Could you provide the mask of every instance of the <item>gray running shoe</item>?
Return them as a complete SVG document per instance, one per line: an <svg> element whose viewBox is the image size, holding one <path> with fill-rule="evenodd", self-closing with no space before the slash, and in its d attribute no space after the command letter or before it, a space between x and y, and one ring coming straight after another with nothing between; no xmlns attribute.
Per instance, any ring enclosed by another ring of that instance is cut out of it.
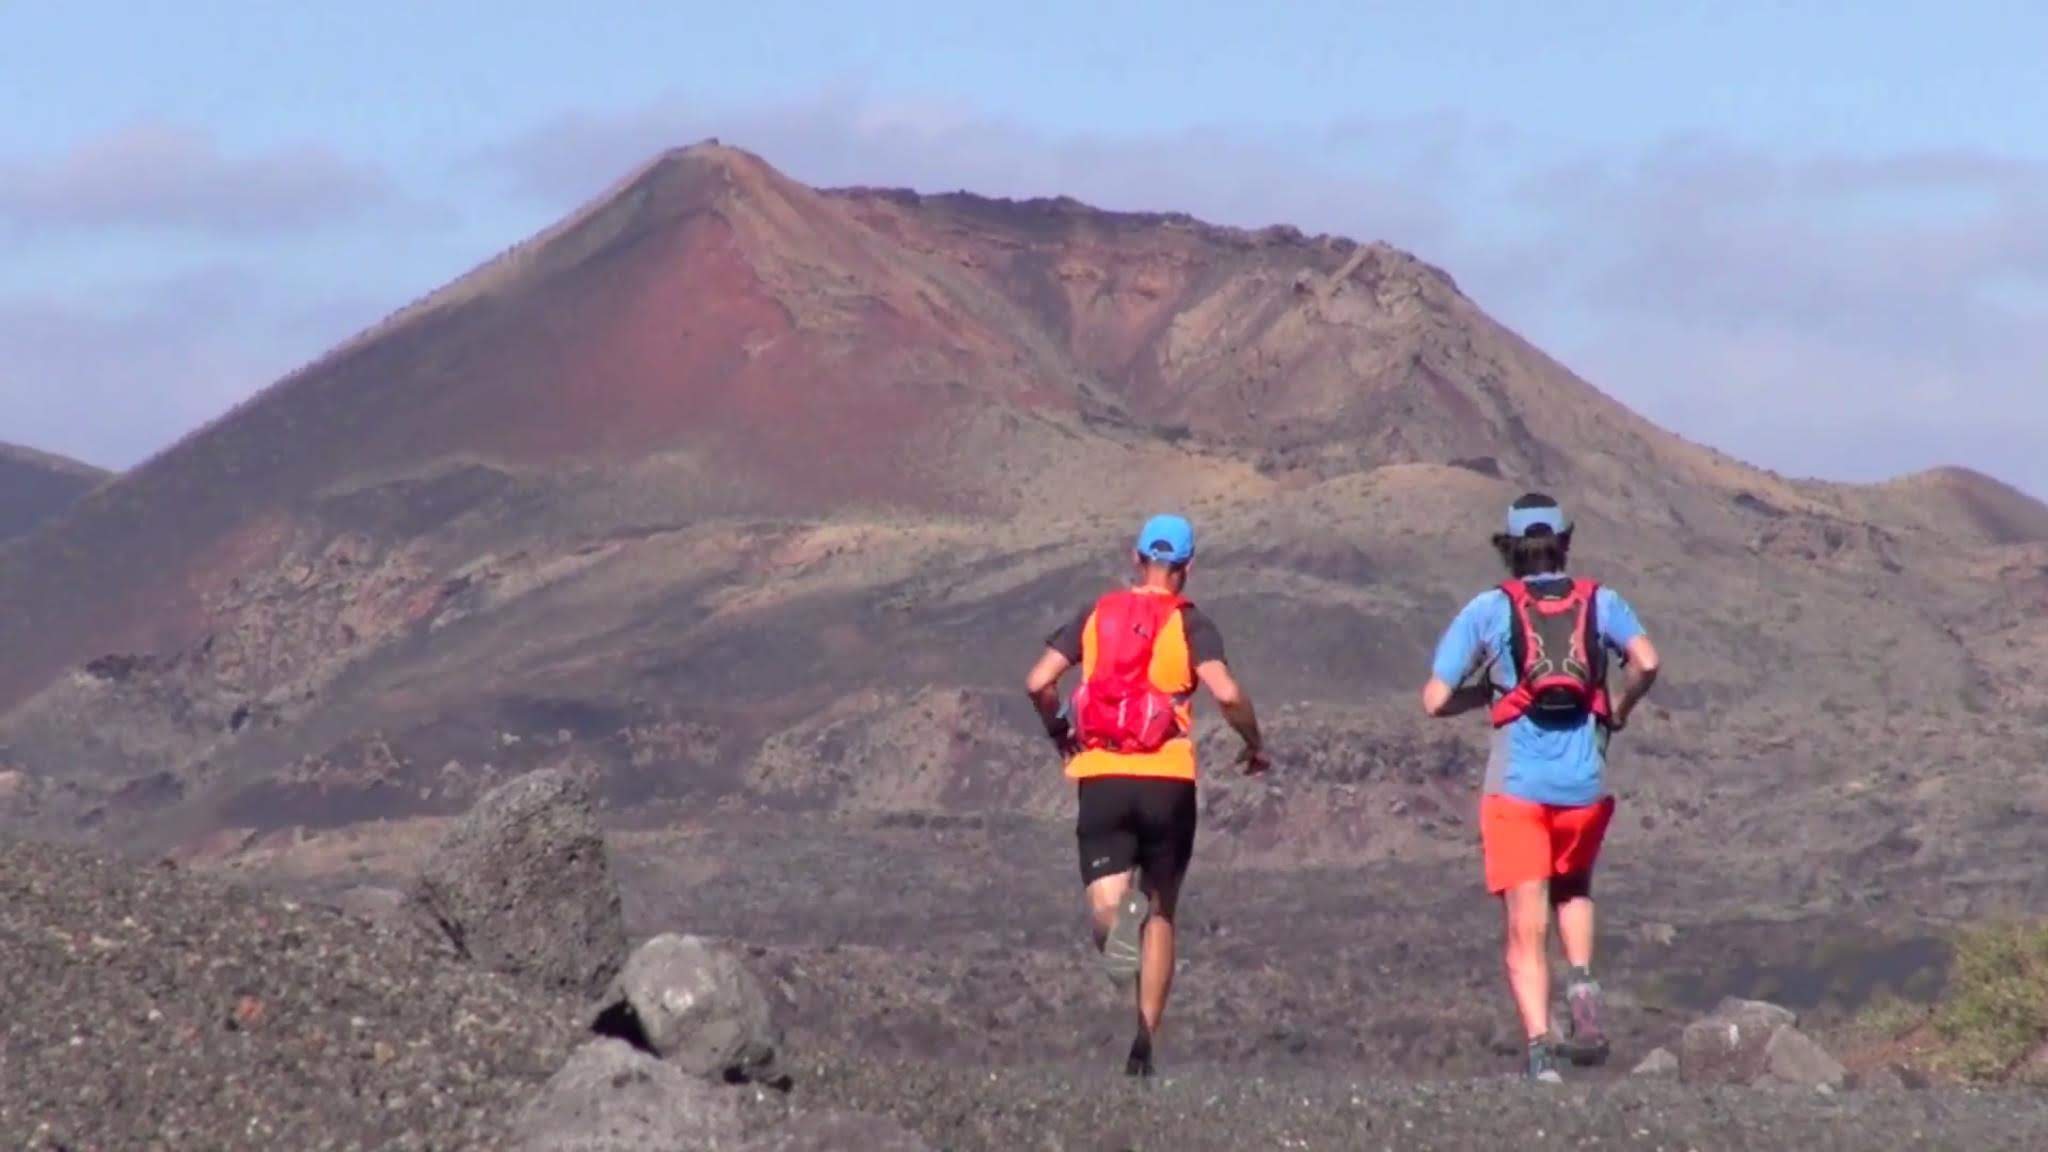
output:
<svg viewBox="0 0 2048 1152"><path fill-rule="evenodd" d="M1596 981L1587 980L1571 984L1567 990L1568 1023L1562 1051L1571 1062L1580 1066L1595 1066L1605 1063L1611 1046L1601 1024L1601 987Z"/></svg>
<svg viewBox="0 0 2048 1152"><path fill-rule="evenodd" d="M1105 972L1117 987L1128 987L1139 975L1142 955L1142 929L1149 916L1149 901L1143 892L1134 886L1121 901L1102 951L1102 961Z"/></svg>
<svg viewBox="0 0 2048 1152"><path fill-rule="evenodd" d="M1530 1043L1528 1047L1528 1062L1526 1076L1530 1081L1548 1084L1562 1084L1563 1079L1556 1066L1555 1057L1549 1041L1539 1040Z"/></svg>

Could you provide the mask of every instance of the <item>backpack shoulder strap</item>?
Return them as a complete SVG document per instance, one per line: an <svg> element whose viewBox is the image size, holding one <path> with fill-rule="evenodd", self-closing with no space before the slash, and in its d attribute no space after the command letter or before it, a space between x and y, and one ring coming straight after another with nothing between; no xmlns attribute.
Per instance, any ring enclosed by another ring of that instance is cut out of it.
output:
<svg viewBox="0 0 2048 1152"><path fill-rule="evenodd" d="M1583 597L1584 609L1584 642L1589 655L1604 676L1606 648L1601 633L1598 610L1600 585L1598 581L1590 579L1579 579L1574 581L1577 594Z"/></svg>
<svg viewBox="0 0 2048 1152"><path fill-rule="evenodd" d="M1507 627L1509 642L1507 656L1519 679L1524 675L1528 649L1527 629L1530 624L1529 619L1531 598L1525 580L1513 579L1498 584L1498 590L1506 597Z"/></svg>
<svg viewBox="0 0 2048 1152"><path fill-rule="evenodd" d="M1105 637L1104 627L1107 622L1121 618L1128 610L1128 590L1114 588L1099 595L1084 620L1084 626L1094 630L1099 648Z"/></svg>

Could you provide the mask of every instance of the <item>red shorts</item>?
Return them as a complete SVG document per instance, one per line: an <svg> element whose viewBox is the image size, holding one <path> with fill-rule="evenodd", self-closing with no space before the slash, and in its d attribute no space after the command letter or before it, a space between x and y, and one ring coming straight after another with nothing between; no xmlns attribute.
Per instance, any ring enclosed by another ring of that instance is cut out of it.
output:
<svg viewBox="0 0 2048 1152"><path fill-rule="evenodd" d="M1492 792L1482 797L1480 823L1487 891L1497 894L1528 883L1591 873L1616 804L1612 796L1583 807L1561 807L1539 804Z"/></svg>

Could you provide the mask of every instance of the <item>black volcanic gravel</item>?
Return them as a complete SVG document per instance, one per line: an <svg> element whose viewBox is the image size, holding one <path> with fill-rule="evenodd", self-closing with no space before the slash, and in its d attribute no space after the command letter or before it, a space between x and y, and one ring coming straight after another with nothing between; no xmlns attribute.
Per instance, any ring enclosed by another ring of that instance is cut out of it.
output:
<svg viewBox="0 0 2048 1152"><path fill-rule="evenodd" d="M0 1044L0 1147L60 1149L251 1149L497 1148L512 1112L563 1063L575 1031L569 1008L437 955L410 937L383 933L338 913L157 868L112 864L70 850L29 843L0 843L0 1000L5 1006L4 1044Z"/></svg>
<svg viewBox="0 0 2048 1152"><path fill-rule="evenodd" d="M12 1149L504 1149L506 1123L562 1063L576 1039L574 1007L456 963L416 940L324 909L159 868L123 866L45 844L0 843L0 984L7 1020L0 1056L0 1145ZM1818 1093L1788 1090L1700 1090L1671 1083L1622 1080L1542 1088L1507 1079L1413 1082L1355 1077L1342 1066L1168 1063L1149 1086L1122 1080L1108 1051L1099 1066L896 1062L858 1051L857 1038L793 1054L794 1093L754 1109L756 1123L772 1123L783 1109L840 1109L892 1117L939 1149L1050 1152L1241 1149L1637 1149L1673 1152L2048 1148L2048 1094L1954 1090Z"/></svg>
<svg viewBox="0 0 2048 1152"><path fill-rule="evenodd" d="M1305 1070L1270 1076L1211 1066L1169 1070L1147 1085L1128 1082L1110 1067L982 1070L924 1065L891 1067L868 1061L813 1061L799 1097L891 1116L942 1148L962 1152L1029 1150L1033 1152L1205 1152L1228 1149L1441 1150L1639 1149L1645 1152L1733 1152L1750 1149L1792 1152L1866 1152L2048 1148L2048 1094L1954 1091L1819 1094L1794 1090L1689 1088L1666 1082L1631 1081L1544 1087L1511 1079L1409 1083L1359 1080Z"/></svg>

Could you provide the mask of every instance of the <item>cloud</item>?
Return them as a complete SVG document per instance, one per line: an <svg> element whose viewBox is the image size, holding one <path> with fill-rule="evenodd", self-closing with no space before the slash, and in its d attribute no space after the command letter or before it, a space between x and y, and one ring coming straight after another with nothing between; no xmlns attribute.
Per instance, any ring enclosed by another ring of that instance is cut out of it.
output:
<svg viewBox="0 0 2048 1152"><path fill-rule="evenodd" d="M410 196L380 169L317 146L231 152L205 132L144 124L87 141L66 152L32 159L0 158L0 437L122 468L160 449L390 309L368 298L385 288L406 285L463 246L454 212ZM402 232L410 243L360 256L348 231Z"/></svg>
<svg viewBox="0 0 2048 1152"><path fill-rule="evenodd" d="M115 467L133 465L372 320L384 309L367 301L287 289L257 270L215 265L85 304L0 297L0 411L5 417L5 439Z"/></svg>
<svg viewBox="0 0 2048 1152"><path fill-rule="evenodd" d="M115 230L185 233L216 237L267 236L362 220L374 214L417 208L379 170L318 147L283 148L250 155L228 154L206 133L158 126L137 126L86 142L63 155L38 160L0 159L0 222L31 236L104 233Z"/></svg>
<svg viewBox="0 0 2048 1152"><path fill-rule="evenodd" d="M1393 237L1423 248L1446 239L1451 219L1429 190L1451 179L1463 149L1444 145L1471 134L1455 119L1391 123L1357 120L1287 134L1201 126L1161 137L1055 136L973 114L955 105L880 99L854 86L779 105L730 108L677 99L613 114L565 115L482 153L482 169L504 178L512 191L560 209L586 198L662 150L713 136L758 153L798 180L817 186L902 186L929 192L964 190L1009 197L1071 196L1110 209L1186 212L1214 222L1254 227L1280 223Z"/></svg>
<svg viewBox="0 0 2048 1152"><path fill-rule="evenodd" d="M955 105L900 104L851 88L773 107L721 108L677 99L615 115L581 114L520 135L485 158L519 192L562 208L664 148L712 135L755 151L806 183L904 185L931 192L965 188L998 196L1067 194L1109 208L1186 211L1223 224L1277 223L1395 242L1448 269L1483 306L1620 399L1679 431L1784 471L1866 479L1946 461L1979 464L2048 495L2048 467L2028 445L2048 438L2048 174L2015 157L1962 150L1786 155L1707 136L1675 137L1629 153L1595 153L1450 115L1394 121L1345 120L1291 132L1209 128L1144 138L1038 134Z"/></svg>
<svg viewBox="0 0 2048 1152"><path fill-rule="evenodd" d="M1394 120L1348 118L1283 130L1200 127L1150 137L1044 133L949 103L895 100L851 85L779 104L733 107L675 98L639 108L564 116L470 155L456 175L478 189L465 211L501 221L570 209L663 149L716 135L813 184L902 186L1014 196L1070 195L1109 208L1185 212L1223 224L1279 224L1396 242L1449 270L1481 305L1621 400L1680 432L1785 472L1867 479L1942 462L1973 464L2048 496L2048 378L2048 170L2020 158L1963 150L1789 155L1695 135L1625 152L1595 152L1450 114ZM121 463L163 444L386 310L329 287L348 275L310 264L293 280L218 260L192 276L160 278L123 298L68 305L0 301L0 413L10 437ZM293 230L387 217L402 199L378 172L317 149L229 157L202 134L137 129L40 166L0 165L0 227L32 221L90 236L128 228L253 235L271 245Z"/></svg>
<svg viewBox="0 0 2048 1152"><path fill-rule="evenodd" d="M1535 330L1566 312L1580 334L1556 352L1660 421L1789 471L1868 479L1945 462L1971 464L2048 495L2048 463L2027 446L2048 436L2048 169L1997 156L1950 152L1787 158L1706 141L1682 141L1623 162L1563 164L1527 182L1526 192L1545 225L1541 251L1568 289L1535 313Z"/></svg>

